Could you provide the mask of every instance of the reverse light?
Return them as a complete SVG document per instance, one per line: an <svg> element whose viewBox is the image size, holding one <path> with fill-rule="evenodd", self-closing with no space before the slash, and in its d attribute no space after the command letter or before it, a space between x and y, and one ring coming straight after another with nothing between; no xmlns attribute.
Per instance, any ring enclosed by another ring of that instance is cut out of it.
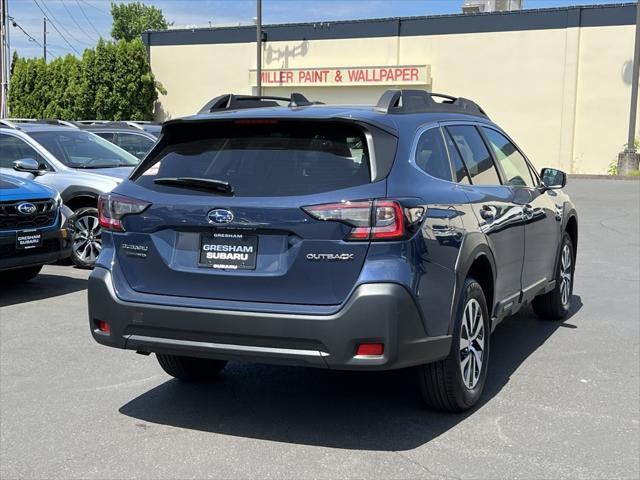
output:
<svg viewBox="0 0 640 480"><path fill-rule="evenodd" d="M107 193L99 195L98 202L99 223L101 227L108 230L119 231L124 231L122 223L122 218L127 215L142 213L145 209L149 207L150 203L116 194Z"/></svg>
<svg viewBox="0 0 640 480"><path fill-rule="evenodd" d="M384 240L397 239L403 237L405 233L402 207L397 201L389 200L368 200L362 201L333 203L302 207L304 211L318 220L340 222L352 227L347 239L355 241L362 240Z"/></svg>

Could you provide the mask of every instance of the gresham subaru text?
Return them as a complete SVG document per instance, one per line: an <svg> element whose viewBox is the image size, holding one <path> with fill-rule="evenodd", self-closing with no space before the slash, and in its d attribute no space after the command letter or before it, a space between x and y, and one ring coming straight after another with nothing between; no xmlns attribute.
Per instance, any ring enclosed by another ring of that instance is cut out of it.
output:
<svg viewBox="0 0 640 480"><path fill-rule="evenodd" d="M95 340L103 345L155 354L164 371L179 379L198 382L212 379L230 360L290 364L335 369L381 370L414 367L424 402L435 409L460 412L478 403L490 364L490 334L499 322L530 302L541 319L560 320L571 307L578 229L576 208L561 188L567 183L565 173L554 169L536 170L515 143L471 100L411 90L389 90L374 107L321 106L293 93L286 106L278 105L282 98L225 96L214 99L198 115L166 122L157 144L127 179L99 198L99 221L104 230L102 251L90 276L88 290L90 329Z"/></svg>

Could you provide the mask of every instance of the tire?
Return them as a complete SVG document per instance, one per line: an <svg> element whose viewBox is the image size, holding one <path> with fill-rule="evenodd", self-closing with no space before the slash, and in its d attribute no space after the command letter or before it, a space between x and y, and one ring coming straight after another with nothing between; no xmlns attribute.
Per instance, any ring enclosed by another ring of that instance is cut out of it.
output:
<svg viewBox="0 0 640 480"><path fill-rule="evenodd" d="M43 265L36 266L12 270L2 273L2 279L9 284L14 283L21 283L26 282L33 279L39 274L43 267Z"/></svg>
<svg viewBox="0 0 640 480"><path fill-rule="evenodd" d="M448 357L436 362L418 367L419 383L423 399L428 407L449 412L461 412L472 408L480 400L486 379L489 359L490 321L485 297L479 282L469 277L465 281L457 312L454 326L451 351ZM466 339L476 337L471 343ZM476 369L479 360L481 365Z"/></svg>
<svg viewBox="0 0 640 480"><path fill-rule="evenodd" d="M171 376L183 381L190 383L202 383L212 381L225 367L228 361L178 356L162 354L156 354L157 360L164 371Z"/></svg>
<svg viewBox="0 0 640 480"><path fill-rule="evenodd" d="M560 252L556 267L555 278L556 284L553 290L545 294L535 297L532 302L533 310L540 319L549 320L560 320L565 318L570 310L573 287L573 281L575 266L575 257L573 244L569 235L565 232L563 236Z"/></svg>
<svg viewBox="0 0 640 480"><path fill-rule="evenodd" d="M102 248L101 229L98 218L98 210L93 207L84 207L75 211L73 217L69 220L72 225L72 238L71 261L77 266L81 268L93 268L97 258Z"/></svg>

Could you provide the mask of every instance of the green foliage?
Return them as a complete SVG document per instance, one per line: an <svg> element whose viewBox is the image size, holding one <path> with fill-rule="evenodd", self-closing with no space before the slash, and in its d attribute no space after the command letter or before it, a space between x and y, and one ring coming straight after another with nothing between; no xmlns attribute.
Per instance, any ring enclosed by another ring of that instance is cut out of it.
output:
<svg viewBox="0 0 640 480"><path fill-rule="evenodd" d="M14 62L9 94L9 108L13 117L36 118L53 118L65 120L99 119L112 120L151 120L153 116L153 107L160 91L151 72L145 47L140 39L132 41L109 42L101 39L95 49L86 49L81 59L69 55L57 58L45 66L43 59L27 59L17 58Z"/></svg>
<svg viewBox="0 0 640 480"><path fill-rule="evenodd" d="M143 32L147 30L165 30L169 25L165 19L161 10L153 6L148 6L138 1L131 3L111 3L111 14L113 19L111 36L116 40L122 40L131 41L140 37Z"/></svg>
<svg viewBox="0 0 640 480"><path fill-rule="evenodd" d="M607 174L615 176L619 175L618 164L617 160L613 160L609 165L607 170ZM634 145L637 151L640 151L640 139L634 139ZM640 176L640 171L637 170L633 170L628 173L628 176ZM626 147L626 143L623 147L624 148Z"/></svg>
<svg viewBox="0 0 640 480"><path fill-rule="evenodd" d="M112 35L115 41L100 40L94 49L86 49L80 59L71 55L60 57L47 64L41 59L23 59L14 54L11 72L9 95L9 108L12 117L33 118L52 118L66 120L100 119L109 120L153 120L153 109L159 93L165 95L166 91L154 78L149 64L146 49L140 38L142 32L149 29L166 29L168 25L160 8L136 3L111 4L113 23Z"/></svg>

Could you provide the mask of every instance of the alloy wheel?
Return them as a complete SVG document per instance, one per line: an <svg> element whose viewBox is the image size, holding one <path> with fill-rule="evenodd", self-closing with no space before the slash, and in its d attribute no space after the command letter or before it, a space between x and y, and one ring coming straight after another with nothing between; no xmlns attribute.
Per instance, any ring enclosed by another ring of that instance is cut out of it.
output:
<svg viewBox="0 0 640 480"><path fill-rule="evenodd" d="M485 334L484 321L481 307L478 301L472 298L467 303L464 310L462 324L460 331L460 366L463 382L468 389L472 389L476 386L481 375L484 357L485 347Z"/></svg>
<svg viewBox="0 0 640 480"><path fill-rule="evenodd" d="M567 307L570 302L572 277L572 257L569 245L565 244L562 249L560 271L560 288L562 306Z"/></svg>
<svg viewBox="0 0 640 480"><path fill-rule="evenodd" d="M73 239L73 250L75 254L80 260L88 264L95 262L102 249L101 228L97 217L93 215L83 215L76 220L74 225L75 229Z"/></svg>

